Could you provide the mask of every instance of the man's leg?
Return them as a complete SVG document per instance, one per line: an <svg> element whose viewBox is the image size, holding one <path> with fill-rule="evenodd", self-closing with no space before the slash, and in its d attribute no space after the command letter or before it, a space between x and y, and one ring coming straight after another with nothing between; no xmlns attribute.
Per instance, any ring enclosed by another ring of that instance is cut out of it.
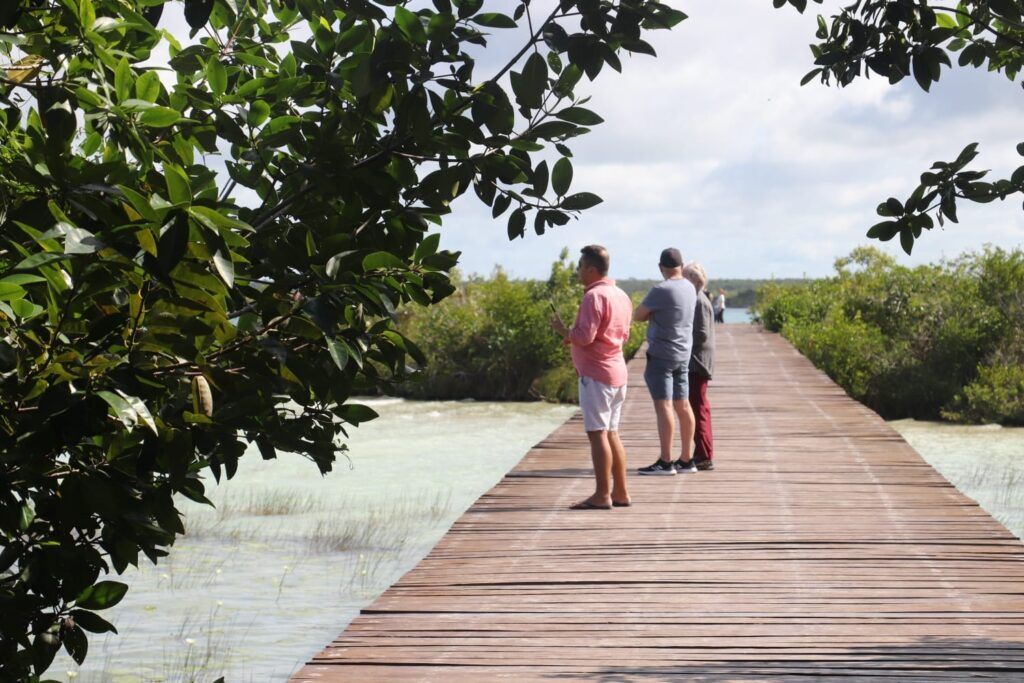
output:
<svg viewBox="0 0 1024 683"><path fill-rule="evenodd" d="M590 503L597 505L611 505L612 498L613 452L609 442L609 432L603 431L588 431L587 434L590 442L592 462L593 462L596 484L594 495L588 499Z"/></svg>
<svg viewBox="0 0 1024 683"><path fill-rule="evenodd" d="M660 459L665 462L670 462L673 460L672 451L674 432L674 426L675 418L673 414L672 405L669 400L653 400L654 405L657 418L657 427L659 436L660 448ZM691 425L690 435L692 440L692 423Z"/></svg>
<svg viewBox="0 0 1024 683"><path fill-rule="evenodd" d="M611 493L611 499L616 503L622 504L630 501L626 483L627 475L626 455L624 447L619 437L618 431L611 431L607 433L612 456L611 461L611 471L613 482Z"/></svg>
<svg viewBox="0 0 1024 683"><path fill-rule="evenodd" d="M672 401L674 410L679 419L681 440L680 460L687 462L692 461L692 455L695 427L695 418L689 400L686 398ZM671 438L669 442L671 448Z"/></svg>

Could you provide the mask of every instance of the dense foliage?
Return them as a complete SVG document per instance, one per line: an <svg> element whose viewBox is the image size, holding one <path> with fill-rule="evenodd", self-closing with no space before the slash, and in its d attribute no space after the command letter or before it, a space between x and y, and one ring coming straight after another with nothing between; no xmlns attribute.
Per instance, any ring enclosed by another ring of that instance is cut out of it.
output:
<svg viewBox="0 0 1024 683"><path fill-rule="evenodd" d="M498 268L489 279L475 278L457 284L457 294L430 309L412 308L403 312L399 329L417 343L429 361L423 372L401 389L402 393L420 398L444 399L467 398L502 400L523 400L538 399L575 402L577 398L577 377L567 348L549 324L553 305L563 320L570 324L574 320L583 291L567 251L563 251L546 281L512 280ZM646 325L634 322L625 351L626 358L631 358L644 339Z"/></svg>
<svg viewBox="0 0 1024 683"><path fill-rule="evenodd" d="M888 418L908 417L1024 425L1024 252L990 249L939 264L907 269L876 249L860 248L836 263L837 276L800 285L765 285L760 291L754 314L766 329L781 332L796 348L841 385L851 395Z"/></svg>
<svg viewBox="0 0 1024 683"><path fill-rule="evenodd" d="M953 68L951 56L959 67L987 68L988 72L1001 73L1011 82L1017 81L1024 64L1024 3L1020 0L964 0L956 4L923 0L858 0L847 5L829 22L818 16L817 44L811 46L817 67L804 77L804 84L817 77L823 82L846 86L859 77L881 76L893 84L912 76L925 92L941 77L943 68ZM1024 165L1017 167L1006 178L987 179L989 171L968 168L978 154L976 142L966 145L952 162L939 161L920 176L920 183L904 201L892 196L878 205L877 212L884 220L871 227L867 234L872 238L889 241L898 235L903 248L908 254L921 233L947 221L957 223L957 200L985 203L1024 194ZM803 13L808 0L772 0L776 8L790 3ZM1016 150L1024 156L1024 142Z"/></svg>
<svg viewBox="0 0 1024 683"><path fill-rule="evenodd" d="M391 387L405 380L408 360L424 358L393 324L397 306L439 302L454 291L447 274L457 255L439 250L439 235L428 231L469 188L498 215L508 212L508 237L523 237L528 214L538 235L601 200L586 192L572 192L571 140L602 120L573 93L584 75L593 80L606 66L619 70L622 51L653 54L644 30L671 27L685 16L654 0L558 0L539 13L522 1L442 0L412 3L387 0L7 0L0 4L0 575L0 680L28 680L44 671L62 645L79 663L87 655L87 634L115 628L94 612L118 602L127 588L101 577L148 558L157 561L182 531L175 495L205 502L203 473L231 477L245 452L301 454L329 472L348 426L372 418L372 410L347 401L354 391ZM515 33L493 70L479 74L475 60L494 32ZM189 31L169 32L167 18L183 6Z"/></svg>

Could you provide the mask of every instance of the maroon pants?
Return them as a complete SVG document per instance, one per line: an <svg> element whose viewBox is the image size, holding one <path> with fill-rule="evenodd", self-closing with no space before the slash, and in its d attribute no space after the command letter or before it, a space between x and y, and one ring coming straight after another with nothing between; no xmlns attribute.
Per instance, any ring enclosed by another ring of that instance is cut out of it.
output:
<svg viewBox="0 0 1024 683"><path fill-rule="evenodd" d="M696 461L713 460L713 437L711 411L707 395L707 388L709 379L697 373L690 372L689 377L689 400L695 417L696 425L694 438L695 444L694 457Z"/></svg>

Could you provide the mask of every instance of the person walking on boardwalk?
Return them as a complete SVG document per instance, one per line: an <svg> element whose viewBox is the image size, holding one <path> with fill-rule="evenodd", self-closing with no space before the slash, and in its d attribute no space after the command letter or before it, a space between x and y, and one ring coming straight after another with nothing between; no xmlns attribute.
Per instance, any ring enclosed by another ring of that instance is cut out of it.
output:
<svg viewBox="0 0 1024 683"><path fill-rule="evenodd" d="M692 283L683 277L683 260L678 248L666 248L660 253L659 268L664 280L650 290L636 311L635 320L648 321L647 336L647 361L644 378L655 406L660 445L660 457L652 464L638 470L641 475L674 475L678 472L696 471L691 455L695 424L694 415L689 401L688 372L692 343L692 328L697 299L696 291ZM672 451L676 415L680 424L681 448L679 459L673 460Z"/></svg>
<svg viewBox="0 0 1024 683"><path fill-rule="evenodd" d="M718 323L724 323L724 312L726 308L726 304L725 291L719 287L718 294L715 299L713 307L714 313L714 321Z"/></svg>
<svg viewBox="0 0 1024 683"><path fill-rule="evenodd" d="M683 276L692 283L698 293L692 332L693 343L688 371L689 389L689 401L695 420L693 463L698 470L713 470L713 439L711 411L707 395L708 382L712 379L715 342L714 315L712 305L705 288L707 276L702 266L696 262L691 262L684 267ZM682 467L689 469L685 462Z"/></svg>
<svg viewBox="0 0 1024 683"><path fill-rule="evenodd" d="M626 394L627 371L622 349L628 338L632 315L632 301L608 276L610 261L608 251L600 245L590 245L582 248L578 266L578 277L586 289L574 325L568 329L556 315L551 321L552 328L564 337L564 343L570 345L573 362L579 376L579 401L590 446L597 487L593 495L572 505L571 510L606 509L629 506L630 500L626 483L626 454L618 433L619 421Z"/></svg>

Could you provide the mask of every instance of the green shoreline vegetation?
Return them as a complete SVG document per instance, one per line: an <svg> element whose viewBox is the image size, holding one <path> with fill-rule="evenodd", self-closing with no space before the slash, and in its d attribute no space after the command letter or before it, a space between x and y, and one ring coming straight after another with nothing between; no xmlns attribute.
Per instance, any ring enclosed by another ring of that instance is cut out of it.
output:
<svg viewBox="0 0 1024 683"><path fill-rule="evenodd" d="M799 284L766 284L759 290L752 316L768 330L780 333L852 396L888 419L908 418L1024 426L1024 252L990 247L935 264L910 268L898 265L893 258L874 248L861 247L835 262L836 276Z"/></svg>
<svg viewBox="0 0 1024 683"><path fill-rule="evenodd" d="M405 336L416 342L428 361L414 381L399 386L398 394L421 399L542 400L574 403L577 399L576 375L567 349L549 325L553 304L562 320L572 321L584 291L575 276L575 263L564 248L546 281L512 279L498 266L490 277L452 278L457 293L430 308L409 307L400 312L399 326ZM634 322L625 352L627 358L631 358L643 341L646 325Z"/></svg>
<svg viewBox="0 0 1024 683"><path fill-rule="evenodd" d="M399 327L404 335L415 342L428 360L416 379L398 386L398 395L421 399L539 400L577 402L577 379L568 350L550 328L551 303L566 323L574 319L583 291L575 276L575 262L564 248L546 281L511 279L499 266L488 278L452 276L457 293L430 308L408 307L399 312ZM751 304L757 287L765 280L731 280L712 281L712 289L725 288L730 305ZM635 307L657 280L623 279L616 283L632 297ZM646 323L634 323L624 353L629 360L645 339Z"/></svg>

